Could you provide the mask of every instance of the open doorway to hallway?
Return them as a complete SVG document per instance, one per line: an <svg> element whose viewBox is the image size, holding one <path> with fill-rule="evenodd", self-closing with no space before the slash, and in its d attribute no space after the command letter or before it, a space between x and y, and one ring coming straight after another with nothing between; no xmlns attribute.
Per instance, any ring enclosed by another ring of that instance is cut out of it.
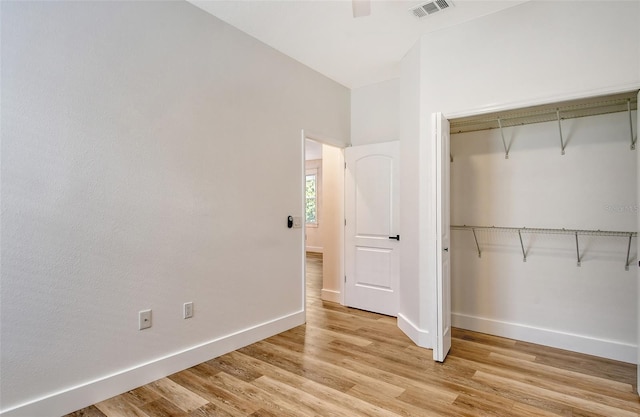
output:
<svg viewBox="0 0 640 417"><path fill-rule="evenodd" d="M305 237L304 242L306 255L305 260L307 268L320 266L319 299L339 303L343 303L344 251L344 156L341 148L325 144L307 137L305 141ZM311 265L312 261L319 261L319 265L315 263ZM307 281L307 291L313 291L309 287Z"/></svg>

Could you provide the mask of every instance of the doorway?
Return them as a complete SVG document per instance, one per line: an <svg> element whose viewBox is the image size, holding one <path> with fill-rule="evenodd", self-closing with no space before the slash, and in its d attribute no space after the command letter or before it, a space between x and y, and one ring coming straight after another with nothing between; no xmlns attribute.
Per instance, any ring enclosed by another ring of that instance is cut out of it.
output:
<svg viewBox="0 0 640 417"><path fill-rule="evenodd" d="M303 134L304 158L304 199L305 236L303 241L305 257L305 272L307 268L307 263L321 257L322 284L320 291L320 299L343 304L344 249L344 162L343 149L331 144L331 141L320 139Z"/></svg>

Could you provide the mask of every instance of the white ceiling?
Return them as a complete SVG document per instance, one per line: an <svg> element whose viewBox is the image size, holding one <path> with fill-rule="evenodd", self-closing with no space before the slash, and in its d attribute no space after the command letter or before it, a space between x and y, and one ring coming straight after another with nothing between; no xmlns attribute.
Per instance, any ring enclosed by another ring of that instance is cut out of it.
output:
<svg viewBox="0 0 640 417"><path fill-rule="evenodd" d="M373 0L371 6L371 16L353 18L351 0L187 0L195 5L289 56L347 87L352 89L398 77L401 59L423 34L455 25L523 3L528 0L506 0L498 1L476 0L452 0L453 7L421 19L414 17L408 9L427 1L385 0Z"/></svg>

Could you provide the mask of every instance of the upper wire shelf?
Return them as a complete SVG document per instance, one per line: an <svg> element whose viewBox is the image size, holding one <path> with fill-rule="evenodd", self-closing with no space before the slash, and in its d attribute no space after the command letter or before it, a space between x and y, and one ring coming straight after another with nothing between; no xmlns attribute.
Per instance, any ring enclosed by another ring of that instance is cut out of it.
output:
<svg viewBox="0 0 640 417"><path fill-rule="evenodd" d="M566 143L562 129L562 120L599 115L621 112L627 112L630 138L630 149L635 150L637 138L637 131L634 135L632 116L631 112L638 109L637 90L630 92L555 103L512 110L458 118L450 120L450 133L454 134L493 129L499 129L505 152L505 159L509 159L509 148L506 142L503 129L507 127L546 122L557 121L558 125L561 155L565 154Z"/></svg>

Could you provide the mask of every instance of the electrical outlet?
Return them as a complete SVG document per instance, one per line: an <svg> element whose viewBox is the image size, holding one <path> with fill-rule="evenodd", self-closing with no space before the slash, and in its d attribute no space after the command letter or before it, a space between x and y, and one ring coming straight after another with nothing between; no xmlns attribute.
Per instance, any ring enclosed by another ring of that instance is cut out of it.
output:
<svg viewBox="0 0 640 417"><path fill-rule="evenodd" d="M193 302L185 302L183 306L183 318L185 319L192 318L193 316Z"/></svg>
<svg viewBox="0 0 640 417"><path fill-rule="evenodd" d="M152 311L153 310L149 309L148 310L144 310L139 312L139 330L143 330L151 327L152 325Z"/></svg>

